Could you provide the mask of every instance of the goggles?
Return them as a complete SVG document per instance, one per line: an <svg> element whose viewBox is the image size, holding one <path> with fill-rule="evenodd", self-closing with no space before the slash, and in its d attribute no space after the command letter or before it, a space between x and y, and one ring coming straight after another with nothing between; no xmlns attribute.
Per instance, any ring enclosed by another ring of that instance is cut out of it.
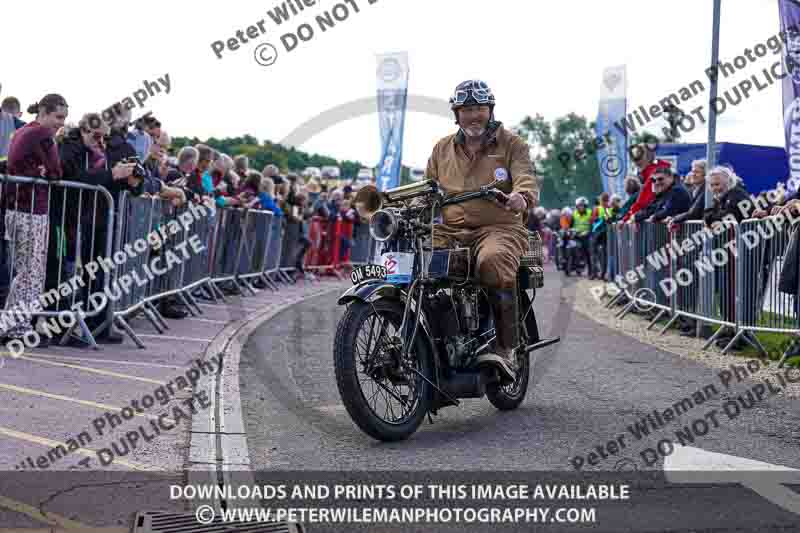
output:
<svg viewBox="0 0 800 533"><path fill-rule="evenodd" d="M482 82L473 83L472 89L456 90L451 98L453 105L463 105L468 100L471 94L476 103L485 104L490 102L493 98L493 94L486 84Z"/></svg>

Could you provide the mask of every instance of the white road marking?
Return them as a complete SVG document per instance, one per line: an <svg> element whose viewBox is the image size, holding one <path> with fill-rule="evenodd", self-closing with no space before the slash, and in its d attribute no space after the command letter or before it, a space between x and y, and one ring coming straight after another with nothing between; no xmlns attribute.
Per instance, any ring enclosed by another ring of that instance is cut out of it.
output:
<svg viewBox="0 0 800 533"><path fill-rule="evenodd" d="M664 459L664 469L667 480L674 483L697 483L701 484L718 483L730 483L741 484L749 488L771 502L789 511L800 514L800 495L783 485L788 484L800 484L800 470L792 468L686 446L676 446L674 452Z"/></svg>

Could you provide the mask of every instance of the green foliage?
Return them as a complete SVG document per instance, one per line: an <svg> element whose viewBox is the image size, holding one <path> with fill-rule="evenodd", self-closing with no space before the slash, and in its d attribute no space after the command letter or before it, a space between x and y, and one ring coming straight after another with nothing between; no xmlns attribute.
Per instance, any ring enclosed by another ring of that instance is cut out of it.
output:
<svg viewBox="0 0 800 533"><path fill-rule="evenodd" d="M571 205L578 196L586 196L592 202L602 191L602 183L595 152L589 153L595 137L594 125L585 118L573 112L550 123L538 114L534 117L526 116L516 128L520 135L528 140L533 150L532 157L535 167L543 180L540 196L541 203L544 207L553 208Z"/></svg>

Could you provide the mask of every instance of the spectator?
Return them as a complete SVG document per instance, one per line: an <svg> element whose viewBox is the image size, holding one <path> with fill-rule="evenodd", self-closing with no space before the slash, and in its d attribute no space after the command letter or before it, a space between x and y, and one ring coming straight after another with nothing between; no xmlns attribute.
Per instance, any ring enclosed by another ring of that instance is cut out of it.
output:
<svg viewBox="0 0 800 533"><path fill-rule="evenodd" d="M137 156L141 162L145 160L150 152L150 148L153 143L153 140L146 130L145 116L135 121L133 127L127 134L126 139L134 148ZM124 109L124 115L130 122L130 109Z"/></svg>
<svg viewBox="0 0 800 533"><path fill-rule="evenodd" d="M234 164L233 160L226 154L220 154L220 158L215 163L213 172L204 176L205 183L204 188L208 188L208 179L213 190L217 207L235 207L240 205L240 201L235 195L238 188L239 181L239 177L233 170Z"/></svg>
<svg viewBox="0 0 800 533"><path fill-rule="evenodd" d="M538 206L530 210L531 211L528 217L527 223L527 227L529 231L536 232L542 232L544 226L544 222L546 215L546 211L542 206Z"/></svg>
<svg viewBox="0 0 800 533"><path fill-rule="evenodd" d="M613 219L615 222L621 220L630 210L633 205L636 201L641 190L642 184L637 176L629 176L625 178L624 183L625 191L629 198L623 204L618 213L615 213Z"/></svg>
<svg viewBox="0 0 800 533"><path fill-rule="evenodd" d="M266 177L271 179L276 186L283 181L279 181L275 179L279 176L279 170L277 166L273 164L269 164L264 167L262 172L262 176Z"/></svg>
<svg viewBox="0 0 800 533"><path fill-rule="evenodd" d="M705 207L706 176L706 160L697 160L692 163L692 171L688 178L691 189L690 193L691 205L690 209L685 212L672 217L668 217L665 221L674 231L674 224L680 224L688 220L702 220Z"/></svg>
<svg viewBox="0 0 800 533"><path fill-rule="evenodd" d="M797 224L793 225L789 243L785 252L783 266L779 276L778 290L782 293L789 295L794 300L794 310L795 316L800 316L800 233ZM780 213L794 217L800 216L800 199L791 199L774 214ZM788 358L800 355L800 337L796 333L792 342L784 353L784 357Z"/></svg>
<svg viewBox="0 0 800 533"><path fill-rule="evenodd" d="M20 101L15 97L11 96L4 99L0 105L0 111L6 112L13 117L15 128L20 129L27 124L21 120L22 114Z"/></svg>
<svg viewBox="0 0 800 533"><path fill-rule="evenodd" d="M99 113L87 113L80 121L77 129L71 130L65 139L61 147L60 154L65 179L81 182L104 187L113 193L123 190L130 190L134 191L140 187L142 179L132 175L136 163L124 163L117 161L113 168L108 164L109 158L106 152L105 138L110 129L102 121Z"/></svg>
<svg viewBox="0 0 800 533"><path fill-rule="evenodd" d="M749 202L750 198L747 193L740 185L738 177L728 168L723 166L716 166L709 174L709 186L714 197L713 206L705 212L704 219L707 225L713 225L720 222L728 215L734 216L739 223L744 219L744 214L739 207L739 202Z"/></svg>
<svg viewBox="0 0 800 533"><path fill-rule="evenodd" d="M115 205L119 205L119 195L124 189L135 195L141 195L143 176L134 176L135 163L117 162L112 168L109 163L110 158L105 141L109 128L98 113L88 113L83 116L76 129L70 130L60 148L60 153L64 179L104 187L113 195ZM107 227L108 223L107 214L108 206L103 195L89 192L80 193L75 190L60 190L56 188L51 193L54 200L51 204L51 229L66 233L68 270L64 275L69 278L74 274L72 266L80 253L81 264L86 264L95 258L98 247L108 239ZM52 238L48 252L48 286L56 287L61 279L59 268L61 251L57 239ZM84 297L93 292L101 291L105 280L105 272L98 272L93 281L86 276L86 288ZM109 309L86 320L90 330L96 330L107 321ZM97 337L100 341L121 342L123 337L104 331ZM81 230L81 249L77 250L77 236L76 231L79 226ZM67 208L65 213L58 196L65 195Z"/></svg>
<svg viewBox="0 0 800 533"><path fill-rule="evenodd" d="M591 244L591 249L590 253L594 254L596 260L594 264L599 265L597 279L605 280L607 272L607 223L610 219L612 215L610 204L610 196L608 192L603 192L598 198L598 204L593 210L590 220L592 225ZM590 279L595 279L595 273L590 273Z"/></svg>
<svg viewBox="0 0 800 533"><path fill-rule="evenodd" d="M724 219L730 215L740 222L744 219L744 215L739 207L739 202L749 202L749 195L737 185L739 180L729 168L724 166L717 166L709 172L708 178L709 186L714 197L714 205L706 211L704 217L705 223L713 228L717 229ZM725 269L715 269L715 287L719 287L720 307L723 320L732 323L736 322L735 306L736 294L734 255L728 250L719 246L725 252L727 260ZM728 344L736 332L731 327L725 327L719 332L716 343L718 347L723 348ZM740 338L732 349L740 349L744 345ZM731 237L730 233L724 231L722 238Z"/></svg>
<svg viewBox="0 0 800 533"><path fill-rule="evenodd" d="M313 205L316 203L322 190L319 182L316 177L312 177L307 184L306 187L308 194L309 204Z"/></svg>
<svg viewBox="0 0 800 533"><path fill-rule="evenodd" d="M199 201L199 197L195 197L196 192L190 187L190 183L193 181L198 165L200 154L196 148L191 146L184 146L178 153L176 167L169 169L164 179L164 183L172 187L181 189L184 193L187 199L191 201Z"/></svg>
<svg viewBox="0 0 800 533"><path fill-rule="evenodd" d="M163 133L161 129L161 122L149 113L142 118L144 129L153 141L154 142L161 138Z"/></svg>
<svg viewBox="0 0 800 533"><path fill-rule="evenodd" d="M247 177L250 170L249 165L249 158L245 155L239 155L234 158L234 171L241 177Z"/></svg>
<svg viewBox="0 0 800 533"><path fill-rule="evenodd" d="M260 201L262 209L272 212L276 216L281 217L283 216L283 212L274 200L275 186L271 178L267 177L262 177L258 197Z"/></svg>
<svg viewBox="0 0 800 533"><path fill-rule="evenodd" d="M655 198L655 193L652 184L652 178L653 174L657 168L670 168L669 162L655 159L655 153L653 148L646 143L642 143L633 147L631 153L635 163L639 169L644 182L637 198L631 207L623 217L622 221L627 222L640 211L650 205Z"/></svg>
<svg viewBox="0 0 800 533"><path fill-rule="evenodd" d="M639 222L643 221L660 223L669 218L685 212L691 207L691 198L689 194L669 167L658 167L652 175L652 179L655 195L655 200L634 215L634 221Z"/></svg>
<svg viewBox="0 0 800 533"><path fill-rule="evenodd" d="M44 185L22 185L10 184L4 193L7 210L5 216L5 236L15 252L14 269L16 285L7 302L9 307L19 303L27 304L38 299L44 287L49 224L48 209L48 187ZM28 112L36 115L35 120L18 130L11 142L8 154L8 170L11 175L42 178L50 180L62 178L61 163L54 137L59 128L64 125L68 112L66 100L58 94L49 94L28 108ZM34 331L31 323L15 324L5 335L8 339L19 339Z"/></svg>
<svg viewBox="0 0 800 533"><path fill-rule="evenodd" d="M263 179L260 172L253 170L248 170L237 191L237 195L243 207L258 207L260 203L258 197L261 181Z"/></svg>
<svg viewBox="0 0 800 533"><path fill-rule="evenodd" d="M11 140L16 130L26 125L18 117L12 113L6 111L4 105L0 105L0 165L5 165ZM0 166L0 173L5 173L5 168ZM4 100L3 104L7 103Z"/></svg>
<svg viewBox="0 0 800 533"><path fill-rule="evenodd" d="M213 178L208 189L209 182L204 180L204 176L211 170L213 173L212 164L218 159L219 154L207 145L201 144L194 146L198 153L198 159L194 174L187 184L190 189L202 203L213 209L215 206L213 188ZM218 180L222 177L220 173Z"/></svg>

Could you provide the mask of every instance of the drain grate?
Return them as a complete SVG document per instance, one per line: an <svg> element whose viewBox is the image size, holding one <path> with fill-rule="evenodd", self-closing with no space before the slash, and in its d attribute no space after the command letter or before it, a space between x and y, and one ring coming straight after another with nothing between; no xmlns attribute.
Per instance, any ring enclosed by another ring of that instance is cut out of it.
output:
<svg viewBox="0 0 800 533"><path fill-rule="evenodd" d="M205 525L199 524L194 513L170 513L158 511L144 511L137 513L134 523L133 533L303 533L304 529L299 525L286 522L251 522L223 523L221 518L217 517L212 523Z"/></svg>

